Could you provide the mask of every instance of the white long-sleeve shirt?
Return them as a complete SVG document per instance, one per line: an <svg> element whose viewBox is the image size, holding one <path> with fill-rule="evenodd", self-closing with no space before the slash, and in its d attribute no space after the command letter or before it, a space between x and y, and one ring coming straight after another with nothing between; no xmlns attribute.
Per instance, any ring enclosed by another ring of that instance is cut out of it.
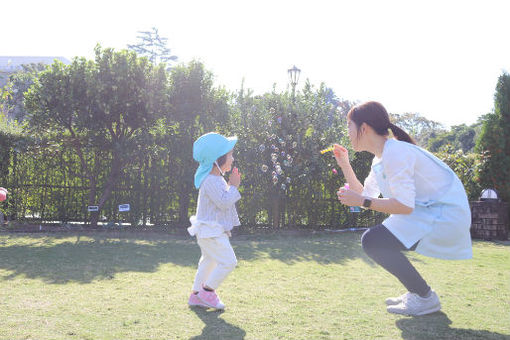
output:
<svg viewBox="0 0 510 340"><path fill-rule="evenodd" d="M437 200L450 186L452 182L452 177L451 172L444 166L440 166L426 150L419 148L408 143L399 141L392 139L388 139L385 144L381 158L374 157L372 164L372 168L364 183L363 195L376 198L381 192L376 179L376 172L378 165L384 172L384 179L387 184L392 197L396 199L401 203L409 207L415 209L415 202L427 202L433 200Z"/></svg>
<svg viewBox="0 0 510 340"><path fill-rule="evenodd" d="M236 209L235 204L241 197L237 187L228 185L224 178L220 176L209 174L201 184L198 197L196 214L190 217L191 227L187 228L190 235L200 238L204 238L217 237L228 231L232 230L234 226L239 226L240 223Z"/></svg>
<svg viewBox="0 0 510 340"><path fill-rule="evenodd" d="M444 259L467 259L472 257L471 239L470 235L471 215L469 204L463 185L454 172L443 162L427 151L410 143L389 139L385 143L381 158L374 158L371 170L364 183L363 195L378 197L380 193L387 198L393 198L414 210L409 214L392 214L381 223L408 248L419 241L416 251L421 254Z"/></svg>

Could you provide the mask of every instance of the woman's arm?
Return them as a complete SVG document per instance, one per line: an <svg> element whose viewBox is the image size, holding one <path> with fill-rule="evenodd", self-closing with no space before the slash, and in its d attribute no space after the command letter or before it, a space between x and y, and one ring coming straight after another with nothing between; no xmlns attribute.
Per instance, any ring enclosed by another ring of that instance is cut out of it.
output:
<svg viewBox="0 0 510 340"><path fill-rule="evenodd" d="M407 206L401 203L394 198L368 198L372 201L369 209L381 212L391 214L409 214L413 212L413 208ZM349 189L341 188L337 193L338 198L342 204L349 206L362 206L364 201L368 197L365 197L354 191Z"/></svg>
<svg viewBox="0 0 510 340"><path fill-rule="evenodd" d="M353 191L360 194L363 190L363 186L361 182L357 178L353 170L349 160L348 153L346 148L338 144L334 144L334 148L333 153L337 163L340 168L341 168L347 183L349 183L349 188Z"/></svg>
<svg viewBox="0 0 510 340"><path fill-rule="evenodd" d="M392 214L405 214L405 215L413 213L413 208L407 206L401 203L397 200L393 198L373 198L369 209L385 213Z"/></svg>

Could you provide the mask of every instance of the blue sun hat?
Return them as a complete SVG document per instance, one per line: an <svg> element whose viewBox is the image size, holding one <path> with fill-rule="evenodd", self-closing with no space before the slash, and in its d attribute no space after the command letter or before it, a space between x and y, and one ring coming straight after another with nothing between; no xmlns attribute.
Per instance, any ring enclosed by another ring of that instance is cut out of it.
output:
<svg viewBox="0 0 510 340"><path fill-rule="evenodd" d="M202 182L212 170L214 163L217 159L231 151L234 147L238 139L236 136L232 137L225 137L220 134L213 132L202 135L193 143L193 157L199 164L194 176L194 184L197 189L199 188Z"/></svg>

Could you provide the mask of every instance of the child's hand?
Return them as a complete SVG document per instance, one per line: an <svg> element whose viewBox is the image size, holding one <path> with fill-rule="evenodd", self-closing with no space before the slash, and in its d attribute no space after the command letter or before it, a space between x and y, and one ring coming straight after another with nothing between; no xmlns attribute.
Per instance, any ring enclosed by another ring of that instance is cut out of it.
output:
<svg viewBox="0 0 510 340"><path fill-rule="evenodd" d="M241 174L239 172L237 167L234 167L230 175L228 184L237 187L239 187L241 178Z"/></svg>
<svg viewBox="0 0 510 340"><path fill-rule="evenodd" d="M348 150L344 147L338 144L334 144L333 146L334 148L333 153L337 163L339 167L343 168L345 166L349 164Z"/></svg>

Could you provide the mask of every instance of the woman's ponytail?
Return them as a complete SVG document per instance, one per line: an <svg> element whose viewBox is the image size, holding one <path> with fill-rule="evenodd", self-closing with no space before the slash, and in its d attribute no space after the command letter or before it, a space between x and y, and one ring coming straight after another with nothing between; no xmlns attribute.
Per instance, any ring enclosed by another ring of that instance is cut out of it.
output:
<svg viewBox="0 0 510 340"><path fill-rule="evenodd" d="M365 123L374 129L377 134L383 136L388 136L389 134L388 130L390 129L397 140L407 142L413 144L417 143L403 130L390 122L389 116L383 105L374 101L370 101L351 108L347 115L347 118L355 123L358 129L358 137L359 135L362 124Z"/></svg>
<svg viewBox="0 0 510 340"><path fill-rule="evenodd" d="M412 144L416 144L416 143L412 137L407 133L403 130L397 126L391 123L389 125L389 129L390 129L397 140L407 142Z"/></svg>

